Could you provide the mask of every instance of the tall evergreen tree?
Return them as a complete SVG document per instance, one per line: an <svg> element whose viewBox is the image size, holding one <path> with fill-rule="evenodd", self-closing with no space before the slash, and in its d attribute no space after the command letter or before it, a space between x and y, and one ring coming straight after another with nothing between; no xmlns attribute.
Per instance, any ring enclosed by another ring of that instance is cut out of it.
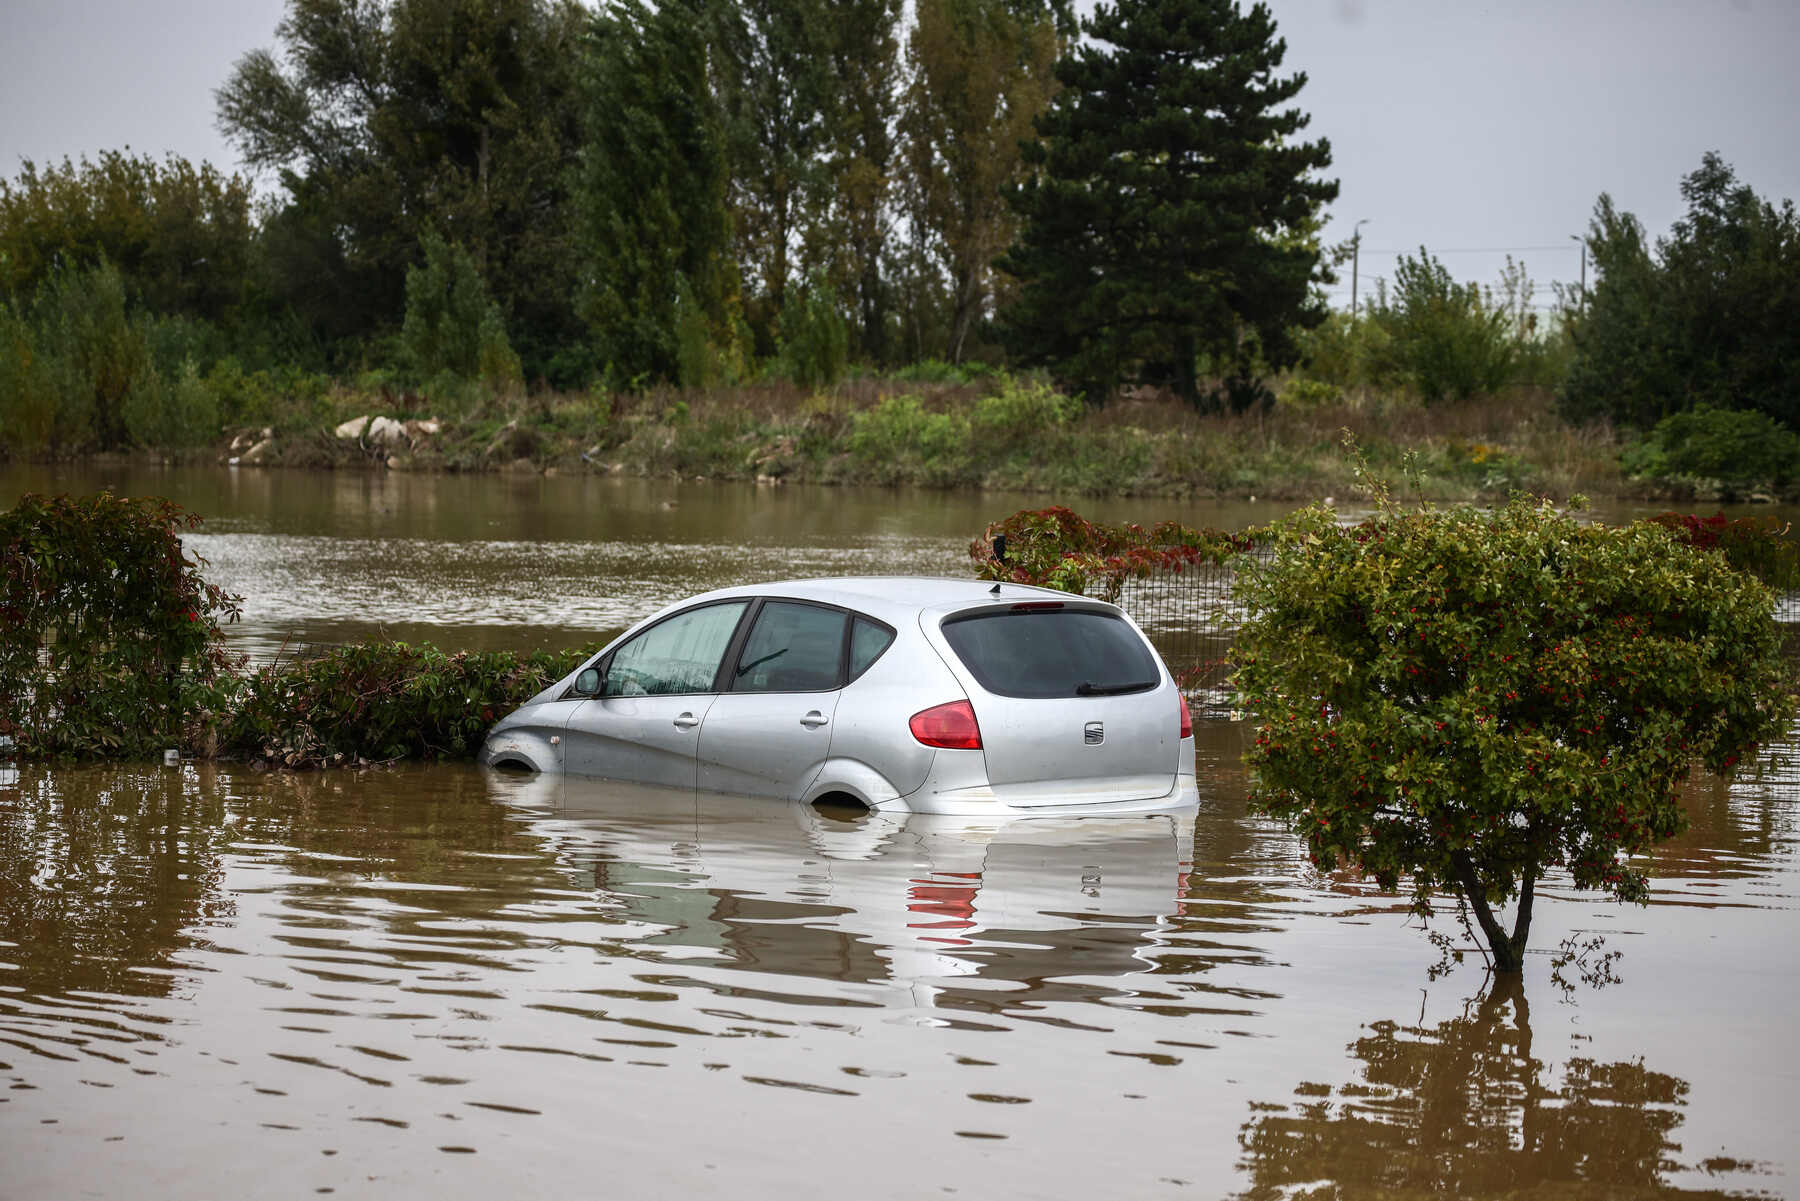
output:
<svg viewBox="0 0 1800 1201"><path fill-rule="evenodd" d="M1290 332L1324 317L1311 289L1322 268L1312 232L1320 207L1335 197L1338 185L1315 175L1330 163L1328 142L1296 140L1310 117L1289 103L1305 85L1305 74L1277 75L1286 49L1264 4L1243 11L1233 0L1122 0L1098 7L1083 26L1088 38L1056 67L1063 88L1036 126L1041 137L1028 154L1037 171L1015 195L1023 231L1001 266L1020 280L1021 295L1006 315L1009 347L1023 362L1049 364L1097 404L1127 380L1167 384L1195 404L1202 403L1199 358L1208 355L1234 408L1262 394L1252 372L1256 361L1279 367L1297 356Z"/></svg>

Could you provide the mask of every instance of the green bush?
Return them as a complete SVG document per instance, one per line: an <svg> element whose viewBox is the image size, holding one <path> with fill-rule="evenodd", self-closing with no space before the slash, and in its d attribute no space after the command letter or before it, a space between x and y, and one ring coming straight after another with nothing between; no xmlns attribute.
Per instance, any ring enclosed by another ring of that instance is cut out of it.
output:
<svg viewBox="0 0 1800 1201"><path fill-rule="evenodd" d="M816 281L802 291L796 290L790 294L780 316L780 368L795 384L808 389L829 386L842 379L848 360L849 332L834 290L827 284Z"/></svg>
<svg viewBox="0 0 1800 1201"><path fill-rule="evenodd" d="M1079 401L1061 394L1042 381L1024 382L1006 377L998 391L977 400L970 421L974 454L987 457L1021 448L1026 448L1072 423L1082 414L1083 406Z"/></svg>
<svg viewBox="0 0 1800 1201"><path fill-rule="evenodd" d="M193 360L183 362L172 381L168 381L149 367L132 388L125 402L123 416L127 431L133 442L141 445L174 449L195 447L213 439L220 431L219 401L206 380L202 379Z"/></svg>
<svg viewBox="0 0 1800 1201"><path fill-rule="evenodd" d="M1657 423L1649 438L1629 452L1625 463L1634 473L1652 478L1680 478L1717 481L1728 492L1760 486L1782 487L1800 475L1800 437L1764 414L1746 410L1696 409L1673 414Z"/></svg>
<svg viewBox="0 0 1800 1201"><path fill-rule="evenodd" d="M1347 389L1368 386L1397 386L1400 382L1395 376L1394 360L1390 348L1391 338L1385 326L1366 317L1354 319L1347 312L1333 311L1318 326L1296 333L1296 340L1306 381Z"/></svg>
<svg viewBox="0 0 1800 1201"><path fill-rule="evenodd" d="M1295 377L1288 380L1277 393L1277 405L1304 411L1328 406L1339 403L1343 398L1342 388L1337 384L1321 379Z"/></svg>
<svg viewBox="0 0 1800 1201"><path fill-rule="evenodd" d="M48 444L55 427L55 409L49 401L52 386L47 363L39 348L32 327L11 302L0 300L0 450L18 453L34 451Z"/></svg>
<svg viewBox="0 0 1800 1201"><path fill-rule="evenodd" d="M1533 890L1541 874L1561 866L1577 886L1639 903L1648 897L1645 852L1683 829L1687 819L1676 789L1695 763L1728 775L1747 753L1786 729L1794 710L1793 679L1768 587L1650 522L1610 529L1521 498L1499 509L1407 510L1382 502L1375 518L1349 528L1325 505L1304 510L1276 525L1278 554L1239 569L1237 595L1250 615L1233 649L1239 702L1254 725L1252 806L1292 824L1323 871L1347 865L1390 891L1409 879L1416 909L1428 913L1433 894L1449 893L1472 910L1501 970L1519 971L1530 927ZM1514 929L1504 930L1493 907L1518 899Z"/></svg>
<svg viewBox="0 0 1800 1201"><path fill-rule="evenodd" d="M926 358L906 365L891 373L891 378L900 382L938 384L970 384L997 374L997 369L989 364L977 361L954 363L938 358Z"/></svg>
<svg viewBox="0 0 1800 1201"><path fill-rule="evenodd" d="M120 498L104 492L83 498L28 495L0 516L0 735L12 739L19 755L143 758L170 746L204 747L209 717L221 701L233 665L223 648L218 622L238 616L237 600L202 580L199 557L184 553L179 533L199 520L167 500Z"/></svg>
<svg viewBox="0 0 1800 1201"><path fill-rule="evenodd" d="M431 380L447 374L463 381L479 380L494 391L516 384L520 377L519 360L509 344L498 305L489 298L487 288L471 256L460 246L451 246L435 233L426 233L421 243L425 261L409 269L406 278L406 312L400 340L403 357L420 380Z"/></svg>
<svg viewBox="0 0 1800 1201"><path fill-rule="evenodd" d="M917 395L888 396L880 404L853 417L848 442L849 453L874 480L887 483L912 482L940 485L957 482L969 473L970 422L959 414L928 411Z"/></svg>
<svg viewBox="0 0 1800 1201"><path fill-rule="evenodd" d="M111 450L129 444L124 411L133 389L153 385L155 377L144 328L128 315L124 282L119 272L104 260L94 268L56 271L41 284L33 303L30 322L36 354L43 364L43 394L27 399L48 409L50 424L48 444L53 450L90 446Z"/></svg>
<svg viewBox="0 0 1800 1201"><path fill-rule="evenodd" d="M224 750L289 767L321 767L350 762L380 762L408 758L470 758L478 751L487 730L498 718L573 669L597 648L518 655L510 652L448 653L431 646L395 642L343 646L313 657L274 663L245 677L222 731Z"/></svg>

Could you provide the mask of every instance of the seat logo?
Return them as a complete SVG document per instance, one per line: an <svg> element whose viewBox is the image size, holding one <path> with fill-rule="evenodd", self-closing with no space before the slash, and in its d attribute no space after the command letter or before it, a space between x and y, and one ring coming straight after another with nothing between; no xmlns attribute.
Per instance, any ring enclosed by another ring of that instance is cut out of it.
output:
<svg viewBox="0 0 1800 1201"><path fill-rule="evenodd" d="M1089 745L1101 745L1104 741L1104 732L1103 723L1098 721L1087 722L1084 729L1084 744Z"/></svg>

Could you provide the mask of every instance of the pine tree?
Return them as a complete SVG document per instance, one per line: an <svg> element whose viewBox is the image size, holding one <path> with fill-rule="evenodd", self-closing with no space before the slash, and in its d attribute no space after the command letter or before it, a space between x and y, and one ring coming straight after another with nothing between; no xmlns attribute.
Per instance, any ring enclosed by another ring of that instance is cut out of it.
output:
<svg viewBox="0 0 1800 1201"><path fill-rule="evenodd" d="M1200 363L1204 354L1232 407L1242 408L1263 392L1253 369L1294 361L1293 329L1321 321L1324 311L1311 289L1322 273L1314 231L1320 207L1335 197L1338 185L1315 174L1331 163L1328 142L1295 140L1310 118L1289 103L1305 84L1305 74L1277 75L1286 49L1264 4L1243 12L1233 0L1124 0L1099 7L1083 26L1088 37L1056 69L1063 88L1036 126L1041 139L1028 151L1036 173L1015 195L1022 232L1001 265L1021 282L1020 298L1005 315L1009 348L1024 363L1048 364L1095 404L1127 381L1167 384L1195 404L1201 403Z"/></svg>

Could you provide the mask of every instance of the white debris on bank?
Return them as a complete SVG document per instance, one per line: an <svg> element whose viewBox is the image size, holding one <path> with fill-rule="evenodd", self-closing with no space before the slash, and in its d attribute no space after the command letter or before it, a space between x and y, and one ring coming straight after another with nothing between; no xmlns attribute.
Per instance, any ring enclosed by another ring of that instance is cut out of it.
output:
<svg viewBox="0 0 1800 1201"><path fill-rule="evenodd" d="M368 415L347 420L335 428L334 433L339 439L358 439L370 445L392 445L400 442L415 443L419 438L436 435L441 430L441 422L436 418L404 421L381 415Z"/></svg>
<svg viewBox="0 0 1800 1201"><path fill-rule="evenodd" d="M226 461L230 465L253 465L261 463L274 442L272 427L265 427L259 430L243 430L234 436L229 448L229 457Z"/></svg>
<svg viewBox="0 0 1800 1201"><path fill-rule="evenodd" d="M384 456L389 465L400 469L410 464L409 452L420 449L420 443L440 434L444 424L437 418L403 420L379 414L365 414L340 423L332 431L337 439L357 442L364 450L398 452ZM267 462L276 440L272 427L240 429L234 434L222 461L233 466L253 466Z"/></svg>

